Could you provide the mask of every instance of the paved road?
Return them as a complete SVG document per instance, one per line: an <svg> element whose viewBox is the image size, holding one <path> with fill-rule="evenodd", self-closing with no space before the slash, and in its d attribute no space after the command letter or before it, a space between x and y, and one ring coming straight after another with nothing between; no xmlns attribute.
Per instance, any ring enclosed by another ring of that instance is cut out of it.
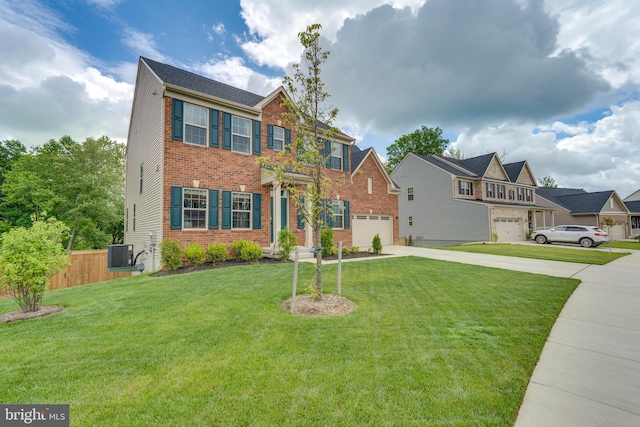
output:
<svg viewBox="0 0 640 427"><path fill-rule="evenodd" d="M563 309L550 334L531 379L514 427L535 427L640 426L640 251L602 266L587 266L579 264L518 258L399 246L386 246L383 251L399 256L410 255L562 277L575 277L582 281Z"/></svg>

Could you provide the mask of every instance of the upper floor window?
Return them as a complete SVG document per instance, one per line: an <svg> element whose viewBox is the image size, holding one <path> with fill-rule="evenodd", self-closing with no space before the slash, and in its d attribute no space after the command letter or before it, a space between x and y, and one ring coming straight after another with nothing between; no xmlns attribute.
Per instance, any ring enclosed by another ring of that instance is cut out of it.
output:
<svg viewBox="0 0 640 427"><path fill-rule="evenodd" d="M487 183L486 185L487 197L490 198L495 198L495 184L491 183Z"/></svg>
<svg viewBox="0 0 640 427"><path fill-rule="evenodd" d="M514 190L510 189L508 193L509 195L509 200L514 200L515 196Z"/></svg>
<svg viewBox="0 0 640 427"><path fill-rule="evenodd" d="M207 132L207 109L202 107L196 106L192 104L184 103L184 142L205 146L206 146Z"/></svg>
<svg viewBox="0 0 640 427"><path fill-rule="evenodd" d="M249 193L232 193L232 229L251 229L251 201L252 195Z"/></svg>
<svg viewBox="0 0 640 427"><path fill-rule="evenodd" d="M505 185L500 185L500 184L497 186L498 190L498 198L501 199L505 199Z"/></svg>
<svg viewBox="0 0 640 427"><path fill-rule="evenodd" d="M334 142L331 142L331 151L330 155L329 166L331 169L342 170L342 144Z"/></svg>
<svg viewBox="0 0 640 427"><path fill-rule="evenodd" d="M280 151L284 150L284 141L285 137L284 134L284 130L283 128L274 126L273 129L273 149Z"/></svg>
<svg viewBox="0 0 640 427"><path fill-rule="evenodd" d="M251 120L235 116L232 116L232 151L244 153L250 153L251 143Z"/></svg>
<svg viewBox="0 0 640 427"><path fill-rule="evenodd" d="M408 187L407 190L408 201L413 201L414 199L414 187Z"/></svg>
<svg viewBox="0 0 640 427"><path fill-rule="evenodd" d="M524 199L524 193L522 188L518 188L517 190L518 198L517 200L519 201L523 201Z"/></svg>
<svg viewBox="0 0 640 427"><path fill-rule="evenodd" d="M526 201L531 202L532 200L532 190L530 189L526 189L525 192L526 197Z"/></svg>
<svg viewBox="0 0 640 427"><path fill-rule="evenodd" d="M473 195L473 183L469 181L461 181L463 180L459 181L458 180L459 194L464 195Z"/></svg>
<svg viewBox="0 0 640 427"><path fill-rule="evenodd" d="M205 189L183 188L183 229L206 229L207 205L208 207L207 190Z"/></svg>

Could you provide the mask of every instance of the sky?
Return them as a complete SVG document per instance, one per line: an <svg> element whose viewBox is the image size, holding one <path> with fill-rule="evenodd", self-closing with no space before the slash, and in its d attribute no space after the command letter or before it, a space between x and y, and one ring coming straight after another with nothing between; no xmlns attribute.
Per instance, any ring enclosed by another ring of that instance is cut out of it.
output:
<svg viewBox="0 0 640 427"><path fill-rule="evenodd" d="M0 140L18 139L30 148L67 134L77 140L105 135L126 143L139 56L170 64L264 96L277 88L303 52L297 34L313 23L321 23L322 46L331 53L321 72L332 105L340 110L336 124L342 131L356 138L359 148L373 147L382 158L394 140L423 126L442 128L445 137L468 158L496 151L505 163L526 160L537 179L550 175L560 187L582 188L588 191L616 190L623 199L640 187L640 2L623 0L323 0L223 0L0 0Z"/></svg>

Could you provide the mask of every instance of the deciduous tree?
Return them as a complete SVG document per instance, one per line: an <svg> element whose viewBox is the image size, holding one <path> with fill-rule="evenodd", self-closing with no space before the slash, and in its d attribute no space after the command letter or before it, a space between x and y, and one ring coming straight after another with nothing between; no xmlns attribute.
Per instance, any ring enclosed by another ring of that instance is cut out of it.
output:
<svg viewBox="0 0 640 427"><path fill-rule="evenodd" d="M421 128L409 134L403 135L387 148L387 162L385 166L388 173L391 173L396 166L402 161L406 155L410 153L426 155L442 155L445 149L449 143L448 139L442 137L442 130L438 127L434 128L430 128L423 125Z"/></svg>

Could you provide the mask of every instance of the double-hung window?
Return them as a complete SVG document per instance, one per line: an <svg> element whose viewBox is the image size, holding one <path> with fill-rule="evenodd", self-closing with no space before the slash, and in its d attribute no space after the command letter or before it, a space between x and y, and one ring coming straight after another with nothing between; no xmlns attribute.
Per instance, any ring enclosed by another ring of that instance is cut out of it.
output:
<svg viewBox="0 0 640 427"><path fill-rule="evenodd" d="M235 116L232 116L232 151L244 153L250 153L251 145L251 120Z"/></svg>
<svg viewBox="0 0 640 427"><path fill-rule="evenodd" d="M284 138L285 140L284 132L284 128L275 126L273 128L273 149L275 150L282 151L284 148Z"/></svg>
<svg viewBox="0 0 640 427"><path fill-rule="evenodd" d="M251 203L252 195L249 193L232 193L232 229L251 229Z"/></svg>
<svg viewBox="0 0 640 427"><path fill-rule="evenodd" d="M196 106L192 104L184 103L184 142L205 146L206 146L207 134L207 109L202 107Z"/></svg>
<svg viewBox="0 0 640 427"><path fill-rule="evenodd" d="M413 201L414 199L414 187L408 187L407 190L408 201Z"/></svg>
<svg viewBox="0 0 640 427"><path fill-rule="evenodd" d="M523 201L524 199L524 193L522 188L518 188L517 191L517 200L519 201Z"/></svg>
<svg viewBox="0 0 640 427"><path fill-rule="evenodd" d="M333 200L332 203L332 228L337 229L344 228L344 202L340 200Z"/></svg>
<svg viewBox="0 0 640 427"><path fill-rule="evenodd" d="M486 185L487 193L487 197L490 198L495 198L495 184L491 183L487 183Z"/></svg>
<svg viewBox="0 0 640 427"><path fill-rule="evenodd" d="M501 185L499 184L497 188L498 188L498 199L505 199L505 185Z"/></svg>
<svg viewBox="0 0 640 427"><path fill-rule="evenodd" d="M459 181L459 194L462 195L473 195L473 190L472 183L469 181Z"/></svg>
<svg viewBox="0 0 640 427"><path fill-rule="evenodd" d="M525 192L526 197L526 201L531 202L532 200L532 190L530 189L526 189Z"/></svg>
<svg viewBox="0 0 640 427"><path fill-rule="evenodd" d="M183 188L183 229L206 229L206 222L208 202L207 197L207 190L205 189Z"/></svg>
<svg viewBox="0 0 640 427"><path fill-rule="evenodd" d="M331 142L331 149L329 165L330 169L342 170L342 144L334 142Z"/></svg>

